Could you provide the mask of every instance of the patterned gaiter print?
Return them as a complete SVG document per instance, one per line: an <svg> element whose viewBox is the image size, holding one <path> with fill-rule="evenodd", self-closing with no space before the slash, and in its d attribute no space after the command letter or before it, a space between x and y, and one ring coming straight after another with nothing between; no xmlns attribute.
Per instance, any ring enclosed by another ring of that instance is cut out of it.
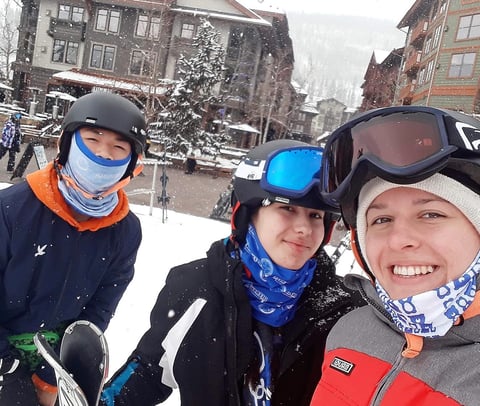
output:
<svg viewBox="0 0 480 406"><path fill-rule="evenodd" d="M436 289L402 299L394 300L390 299L387 293L377 280L376 284L377 292L386 309L399 329L403 332L424 337L432 338L444 336L456 321L473 302L476 292L477 277L480 271L480 252L464 274L458 278Z"/></svg>

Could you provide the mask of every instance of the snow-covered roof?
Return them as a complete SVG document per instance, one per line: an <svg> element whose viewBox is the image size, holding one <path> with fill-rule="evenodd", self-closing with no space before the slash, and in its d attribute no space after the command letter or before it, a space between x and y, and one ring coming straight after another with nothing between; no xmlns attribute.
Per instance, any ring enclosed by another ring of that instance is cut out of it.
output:
<svg viewBox="0 0 480 406"><path fill-rule="evenodd" d="M286 14L284 9L275 4L275 1L271 0L236 0L241 4L250 9L261 12L280 14Z"/></svg>
<svg viewBox="0 0 480 406"><path fill-rule="evenodd" d="M373 53L377 64L381 64L390 54L390 51L380 50L376 49Z"/></svg>
<svg viewBox="0 0 480 406"><path fill-rule="evenodd" d="M316 142L321 141L327 138L331 133L330 131L326 131L324 132L316 138Z"/></svg>
<svg viewBox="0 0 480 406"><path fill-rule="evenodd" d="M46 97L59 98L59 99L73 102L77 100L77 98L67 93L56 91L52 91L47 94L46 93Z"/></svg>
<svg viewBox="0 0 480 406"><path fill-rule="evenodd" d="M229 21L240 22L271 27L271 23L262 18L261 16L256 13L252 11L252 16L250 17L243 15L228 14L219 12L215 12L210 10L202 10L189 8L179 7L172 7L171 11L184 14L190 14L195 16L200 17L204 16L210 18L214 18Z"/></svg>
<svg viewBox="0 0 480 406"><path fill-rule="evenodd" d="M110 77L83 73L73 70L69 70L56 73L52 75L52 78L59 80L72 82L80 84L86 84L98 87L105 88L123 90L136 92L151 93L161 95L165 93L167 89L166 85L156 86L135 82L131 82Z"/></svg>
<svg viewBox="0 0 480 406"><path fill-rule="evenodd" d="M15 90L11 87L4 84L0 82L0 89L3 90L7 90L12 91Z"/></svg>
<svg viewBox="0 0 480 406"><path fill-rule="evenodd" d="M318 116L319 112L314 105L308 103L301 105L300 111L307 113L316 114L317 114Z"/></svg>
<svg viewBox="0 0 480 406"><path fill-rule="evenodd" d="M290 83L297 93L300 94L307 95L308 93L305 87L303 87L296 81L292 79Z"/></svg>
<svg viewBox="0 0 480 406"><path fill-rule="evenodd" d="M239 124L235 125L229 125L228 128L234 130L238 131L242 131L252 133L260 134L260 132L258 130L251 126L247 124Z"/></svg>

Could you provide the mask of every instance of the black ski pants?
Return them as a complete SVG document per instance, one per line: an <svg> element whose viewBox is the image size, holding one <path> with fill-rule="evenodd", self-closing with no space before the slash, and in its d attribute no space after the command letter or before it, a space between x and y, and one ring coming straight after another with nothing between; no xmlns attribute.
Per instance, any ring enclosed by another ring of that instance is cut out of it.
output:
<svg viewBox="0 0 480 406"><path fill-rule="evenodd" d="M15 166L16 152L13 148L7 148L1 144L0 145L0 160L5 155L8 150L9 155L7 156L9 156L7 164L7 171L9 172L13 172Z"/></svg>

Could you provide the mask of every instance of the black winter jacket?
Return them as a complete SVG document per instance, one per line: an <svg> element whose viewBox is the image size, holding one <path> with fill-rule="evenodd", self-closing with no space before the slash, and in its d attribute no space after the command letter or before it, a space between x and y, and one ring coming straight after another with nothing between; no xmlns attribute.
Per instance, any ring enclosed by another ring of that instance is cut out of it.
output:
<svg viewBox="0 0 480 406"><path fill-rule="evenodd" d="M104 405L154 405L167 399L173 388L179 388L182 406L213 406L242 405L241 396L243 379L254 352L251 307L241 280L242 262L229 256L232 243L225 241L216 241L210 248L205 258L173 268L168 274L165 287L161 290L150 317L151 326L141 339L136 349L123 367L119 369L106 386L103 396ZM280 329L285 345L281 355L280 368L271 405L309 405L311 396L320 377L325 341L329 330L341 316L355 307L351 297L335 274L334 265L322 250L313 280L303 293L293 320Z"/></svg>
<svg viewBox="0 0 480 406"><path fill-rule="evenodd" d="M119 191L119 204L110 216L95 218L79 223L72 217L66 204L57 187L57 176L51 162L46 168L27 175L27 181L9 187L0 192L0 358L10 355L13 350L9 342L9 336L46 330L53 330L64 333L58 329L77 319L84 319L94 322L100 329L105 330L126 288L133 277L136 254L141 241L141 229L139 219L129 210L127 197L123 191ZM55 379L52 369L39 367L37 373L46 383L55 384Z"/></svg>

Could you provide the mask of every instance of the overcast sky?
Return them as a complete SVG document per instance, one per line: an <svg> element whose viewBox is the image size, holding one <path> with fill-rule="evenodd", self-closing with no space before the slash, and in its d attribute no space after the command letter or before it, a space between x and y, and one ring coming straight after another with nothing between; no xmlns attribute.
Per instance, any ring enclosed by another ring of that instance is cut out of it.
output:
<svg viewBox="0 0 480 406"><path fill-rule="evenodd" d="M278 5L287 11L295 10L309 12L320 12L326 14L352 15L367 16L399 22L408 10L414 4L415 0L336 0L332 1L328 0L269 0Z"/></svg>

